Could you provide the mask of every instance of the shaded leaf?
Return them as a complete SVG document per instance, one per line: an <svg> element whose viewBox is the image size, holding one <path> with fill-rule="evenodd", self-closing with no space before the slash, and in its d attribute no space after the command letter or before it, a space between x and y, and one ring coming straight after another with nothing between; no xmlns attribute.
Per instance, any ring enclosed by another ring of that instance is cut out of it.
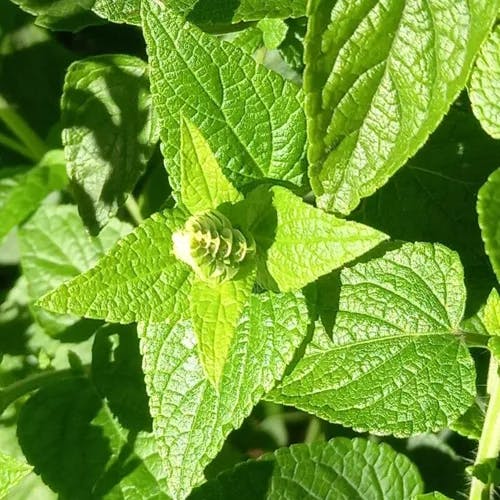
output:
<svg viewBox="0 0 500 500"><path fill-rule="evenodd" d="M159 131L152 107L146 63L135 57L124 55L103 55L74 62L67 71L61 104L63 128L62 136L71 185L81 216L92 232L98 232L116 213L118 209L125 201L144 171L157 143Z"/></svg>

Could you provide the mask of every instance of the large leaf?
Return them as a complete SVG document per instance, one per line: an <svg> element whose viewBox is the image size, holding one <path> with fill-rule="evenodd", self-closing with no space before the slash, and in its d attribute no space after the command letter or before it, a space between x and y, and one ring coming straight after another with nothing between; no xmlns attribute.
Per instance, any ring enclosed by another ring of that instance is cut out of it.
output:
<svg viewBox="0 0 500 500"><path fill-rule="evenodd" d="M195 490L190 496L189 500L246 500L315 498L329 500L363 498L382 500L396 500L412 498L423 491L423 485L417 469L404 455L396 453L387 445L383 443L378 444L361 438L350 440L343 438L337 438L325 443L300 444L278 450L272 454L265 455L258 461L250 461L239 465Z"/></svg>
<svg viewBox="0 0 500 500"><path fill-rule="evenodd" d="M27 217L38 208L38 206L49 193L63 188L67 182L64 159L60 151L48 152L38 166L30 169L24 168L3 168L0 172L0 241L15 226L22 222Z"/></svg>
<svg viewBox="0 0 500 500"><path fill-rule="evenodd" d="M394 240L439 242L458 252L464 266L468 295L468 304L471 313L476 311L483 303L496 280L484 252L475 209L479 189L497 165L494 159L500 157L500 142L494 140L484 133L466 103L462 99L452 107L450 112L422 149L382 188L364 201L353 215L355 219L391 235Z"/></svg>
<svg viewBox="0 0 500 500"><path fill-rule="evenodd" d="M27 280L29 295L33 301L70 279L86 271L96 263L99 257L103 254L122 236L132 229L129 225L115 220L106 227L97 238L90 238L74 206L43 206L37 212L23 227L19 233L19 240L23 273ZM65 310L58 311L66 316L50 314L34 305L32 309L38 322L51 334L56 334L68 327L76 324L79 318L68 315L69 311ZM87 323L92 332L94 325Z"/></svg>
<svg viewBox="0 0 500 500"><path fill-rule="evenodd" d="M334 422L379 434L392 434L400 436L444 428L468 409L475 396L475 372L473 362L466 346L457 335L465 304L465 292L462 267L456 254L442 245L407 244L378 258L342 271L340 297L331 339L320 326L316 332L316 337L303 358L270 396L274 401L293 405ZM330 301L336 300L332 293Z"/></svg>
<svg viewBox="0 0 500 500"><path fill-rule="evenodd" d="M472 73L470 82L469 93L474 112L484 129L494 138L500 139L500 88L499 84L500 78L500 25L497 25L482 46L477 58L476 63Z"/></svg>
<svg viewBox="0 0 500 500"><path fill-rule="evenodd" d="M89 228L95 233L103 227L125 201L144 170L158 139L158 128L152 106L147 73L147 64L135 57L123 55L105 55L82 60L72 64L67 72L61 104L64 129L62 136L72 189L82 217Z"/></svg>
<svg viewBox="0 0 500 500"><path fill-rule="evenodd" d="M240 194L223 174L221 169L206 140L197 128L187 120L183 118L181 126L181 199L184 206L193 214L204 211L216 209L224 203L235 203L243 198Z"/></svg>
<svg viewBox="0 0 500 500"><path fill-rule="evenodd" d="M301 185L305 170L305 119L302 107L302 94L298 88L256 62L239 48L204 33L157 2L147 0L142 5L144 33L147 41L151 72L151 87L160 122L164 156L174 190L178 190L180 183L180 112L199 128L210 145L224 173L237 187L262 178L285 180Z"/></svg>
<svg viewBox="0 0 500 500"><path fill-rule="evenodd" d="M276 211L277 218L274 239L267 252L267 268L281 291L288 291L298 289L313 281L320 276L337 268L368 251L387 238L385 234L358 223L340 219L304 203L301 199L284 188L276 187L271 189L273 196L272 204Z"/></svg>
<svg viewBox="0 0 500 500"><path fill-rule="evenodd" d="M64 284L38 301L38 305L54 312L66 313L125 324L138 321L164 321L174 312L185 305L190 287L190 270L186 265L177 260L172 251L172 233L182 225L185 218L178 210L156 213L124 238L99 260L95 267Z"/></svg>
<svg viewBox="0 0 500 500"><path fill-rule="evenodd" d="M500 281L500 168L498 168L489 178L485 185L480 189L478 197L477 209L479 217L479 223L486 251L498 280Z"/></svg>
<svg viewBox="0 0 500 500"><path fill-rule="evenodd" d="M186 319L167 324L143 325L139 330L143 363L153 420L153 430L157 439L159 452L164 462L169 494L175 498L185 497L193 487L203 481L203 470L219 451L230 431L240 426L243 420L264 394L272 388L276 380L280 379L306 334L308 315L302 298L298 295L265 293L253 296L244 311L233 341L228 358L224 367L218 393L205 377L197 354L196 337L191 321Z"/></svg>
<svg viewBox="0 0 500 500"><path fill-rule="evenodd" d="M10 488L11 488L17 484L31 471L31 467L24 463L10 456L0 453L0 497L2 498L6 496Z"/></svg>
<svg viewBox="0 0 500 500"><path fill-rule="evenodd" d="M197 343L203 368L208 378L213 385L218 388L236 331L237 326L245 306L249 300L255 280L255 275L252 271L240 279L235 279L213 286L198 279L194 280L190 299L191 309L191 316L197 337Z"/></svg>
<svg viewBox="0 0 500 500"><path fill-rule="evenodd" d="M320 208L347 214L354 209L362 198L371 194L380 187L421 147L465 84L475 55L495 19L499 4L497 0L430 0L424 3L419 0L390 1L363 0L357 1L312 0L309 4L309 23L306 43L304 86L307 95L306 112L308 116L310 177Z"/></svg>

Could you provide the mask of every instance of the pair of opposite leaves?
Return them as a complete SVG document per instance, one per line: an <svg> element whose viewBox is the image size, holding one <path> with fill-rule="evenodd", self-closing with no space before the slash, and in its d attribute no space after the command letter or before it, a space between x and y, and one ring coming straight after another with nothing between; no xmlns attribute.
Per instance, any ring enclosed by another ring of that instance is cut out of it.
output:
<svg viewBox="0 0 500 500"><path fill-rule="evenodd" d="M297 196L283 187L264 185L257 187L244 198L224 175L209 145L198 129L184 118L181 127L181 174L180 205L174 209L156 213L121 240L90 270L65 283L39 300L38 304L51 311L122 323L138 322L157 323L190 318L196 335L199 358L208 379L217 388L233 340L255 283L277 292L296 291L323 275L362 255L387 238L385 234L361 224L341 219L306 204Z"/></svg>

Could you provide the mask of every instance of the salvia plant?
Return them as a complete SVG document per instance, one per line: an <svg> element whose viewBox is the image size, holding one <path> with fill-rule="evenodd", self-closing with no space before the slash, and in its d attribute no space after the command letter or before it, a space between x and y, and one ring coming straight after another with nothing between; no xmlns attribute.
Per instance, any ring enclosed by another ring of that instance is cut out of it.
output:
<svg viewBox="0 0 500 500"><path fill-rule="evenodd" d="M0 497L8 499L366 499L492 499L500 482L500 167L500 0L481 0L3 0L0 9L0 268L3 279L0 312Z"/></svg>

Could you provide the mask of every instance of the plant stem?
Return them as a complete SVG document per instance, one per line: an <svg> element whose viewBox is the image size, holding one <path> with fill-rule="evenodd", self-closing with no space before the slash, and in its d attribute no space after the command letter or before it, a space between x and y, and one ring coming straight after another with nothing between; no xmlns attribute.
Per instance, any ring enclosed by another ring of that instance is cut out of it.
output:
<svg viewBox="0 0 500 500"><path fill-rule="evenodd" d="M0 389L0 415L12 403L21 397L31 392L36 390L45 385L52 382L77 376L83 376L83 372L78 372L72 369L66 369L64 370L54 371L37 374L14 383L4 388Z"/></svg>
<svg viewBox="0 0 500 500"><path fill-rule="evenodd" d="M499 367L497 361L493 355L491 355L488 374L487 391L490 399L488 405L475 462L475 465L481 464L488 459L496 459L500 452L500 377L498 371ZM491 498L493 491L493 485L484 483L474 476L472 480L469 498L471 500L486 500Z"/></svg>
<svg viewBox="0 0 500 500"><path fill-rule="evenodd" d="M0 96L0 118L25 147L30 151L30 157L37 162L44 156L48 149L45 143L38 135L16 111Z"/></svg>
<svg viewBox="0 0 500 500"><path fill-rule="evenodd" d="M144 220L140 211L140 209L135 199L131 194L127 199L125 203L125 206L130 215L133 220L137 225L141 224Z"/></svg>
<svg viewBox="0 0 500 500"><path fill-rule="evenodd" d="M16 140L1 133L0 134L0 144L4 146L17 153L18 153L27 158L31 161L37 161L37 157L36 159L30 150L29 150L22 144Z"/></svg>
<svg viewBox="0 0 500 500"><path fill-rule="evenodd" d="M324 436L322 430L322 425L321 420L315 417L311 417L309 424L306 430L305 438L303 442L308 444L317 441L324 441Z"/></svg>

